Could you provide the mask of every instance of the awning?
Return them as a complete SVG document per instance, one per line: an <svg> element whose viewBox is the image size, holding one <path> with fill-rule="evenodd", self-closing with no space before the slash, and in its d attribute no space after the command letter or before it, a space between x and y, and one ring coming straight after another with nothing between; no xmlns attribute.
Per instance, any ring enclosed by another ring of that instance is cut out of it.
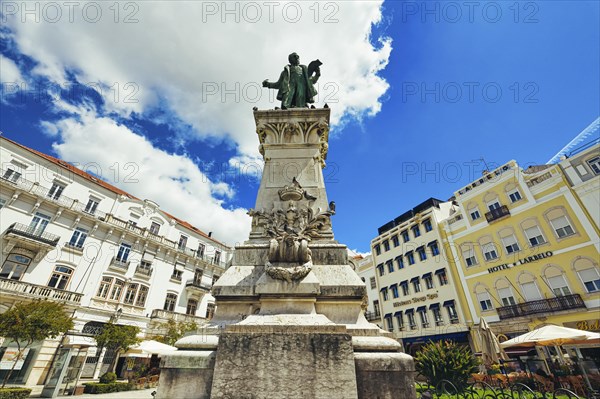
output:
<svg viewBox="0 0 600 399"><path fill-rule="evenodd" d="M447 300L449 301L445 301L443 304L444 307L453 306L454 306L455 302L454 300Z"/></svg>
<svg viewBox="0 0 600 399"><path fill-rule="evenodd" d="M177 348L154 340L145 340L131 347L126 353L127 356L140 357L139 355L147 355L158 354L158 355L171 353L177 350Z"/></svg>
<svg viewBox="0 0 600 399"><path fill-rule="evenodd" d="M389 289L386 287L384 287L380 289L380 292L386 291Z"/></svg>
<svg viewBox="0 0 600 399"><path fill-rule="evenodd" d="M435 240L433 241L428 243L427 246L437 245L435 244L437 244L437 240Z"/></svg>
<svg viewBox="0 0 600 399"><path fill-rule="evenodd" d="M377 268L383 268L384 264L382 263L378 265L377 264Z"/></svg>
<svg viewBox="0 0 600 399"><path fill-rule="evenodd" d="M402 255L398 256L395 258L395 259L400 262L401 260L402 262Z"/></svg>
<svg viewBox="0 0 600 399"><path fill-rule="evenodd" d="M392 318L392 313L388 313L384 315L384 318Z"/></svg>
<svg viewBox="0 0 600 399"><path fill-rule="evenodd" d="M440 274L445 273L445 270L447 269L443 268L441 269L439 269L435 271L436 276L437 275Z"/></svg>
<svg viewBox="0 0 600 399"><path fill-rule="evenodd" d="M440 308L440 304L438 303L433 303L435 304L431 304L429 307L429 309L438 309Z"/></svg>
<svg viewBox="0 0 600 399"><path fill-rule="evenodd" d="M397 311L394 313L394 317L402 316L403 312L404 311Z"/></svg>
<svg viewBox="0 0 600 399"><path fill-rule="evenodd" d="M422 343L426 343L430 341L436 342L442 340L451 340L457 342L468 343L468 332L458 332L454 333L442 334L427 336L423 336L407 338L402 338L402 342L405 347L409 344Z"/></svg>
<svg viewBox="0 0 600 399"><path fill-rule="evenodd" d="M395 283L389 286L390 290L394 288L392 287L397 287L397 283Z"/></svg>
<svg viewBox="0 0 600 399"><path fill-rule="evenodd" d="M424 312L428 309L427 308L426 306L421 306L417 308L416 311L419 312Z"/></svg>
<svg viewBox="0 0 600 399"><path fill-rule="evenodd" d="M425 274L421 277L424 279L433 277L432 276L432 273L430 272Z"/></svg>
<svg viewBox="0 0 600 399"><path fill-rule="evenodd" d="M404 310L405 315L406 314L410 314L409 313L411 314L414 313L414 309L412 308Z"/></svg>
<svg viewBox="0 0 600 399"><path fill-rule="evenodd" d="M94 338L89 336L73 335L66 335L67 341L64 345L67 346L92 347L97 345L95 340Z"/></svg>
<svg viewBox="0 0 600 399"><path fill-rule="evenodd" d="M415 281L417 281L421 278L417 276L418 277L414 277L410 279L410 282L413 283Z"/></svg>
<svg viewBox="0 0 600 399"><path fill-rule="evenodd" d="M403 285L407 286L408 284L408 280L405 280L401 282L400 283L401 287Z"/></svg>
<svg viewBox="0 0 600 399"><path fill-rule="evenodd" d="M415 251L420 252L418 251L423 250L426 248L424 247L426 246L422 245L418 247L418 249L417 247Z"/></svg>

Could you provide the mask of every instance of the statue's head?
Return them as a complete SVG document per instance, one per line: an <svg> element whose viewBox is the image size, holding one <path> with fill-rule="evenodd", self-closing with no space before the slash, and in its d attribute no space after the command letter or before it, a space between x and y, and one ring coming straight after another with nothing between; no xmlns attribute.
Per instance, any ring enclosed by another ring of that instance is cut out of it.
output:
<svg viewBox="0 0 600 399"><path fill-rule="evenodd" d="M296 52L292 53L288 56L288 60L290 64L295 65L299 65L299 56Z"/></svg>

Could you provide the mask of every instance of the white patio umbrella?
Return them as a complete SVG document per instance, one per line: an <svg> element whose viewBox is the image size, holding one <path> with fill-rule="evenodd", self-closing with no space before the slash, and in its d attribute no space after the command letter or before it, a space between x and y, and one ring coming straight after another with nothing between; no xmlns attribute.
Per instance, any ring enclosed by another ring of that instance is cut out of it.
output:
<svg viewBox="0 0 600 399"><path fill-rule="evenodd" d="M131 347L126 353L126 355L146 354L150 355L155 354L159 355L166 354L170 353L177 350L177 348L154 340L145 340L138 344Z"/></svg>
<svg viewBox="0 0 600 399"><path fill-rule="evenodd" d="M498 363L502 360L510 360L502 348L497 338L483 317L480 320L478 331L481 339L481 350L483 362L486 366L490 366L491 364Z"/></svg>
<svg viewBox="0 0 600 399"><path fill-rule="evenodd" d="M600 342L600 333L591 332L554 325L547 325L509 340L500 344L504 348L514 346L540 346L571 345L590 344ZM583 376L589 388L592 389L591 385L586 372L582 366ZM578 347L576 351L579 358L583 358Z"/></svg>
<svg viewBox="0 0 600 399"><path fill-rule="evenodd" d="M547 325L511 339L500 344L504 348L515 346L527 346L525 347L537 346L574 345L584 343L594 343L596 339L600 341L600 334L571 328L553 325Z"/></svg>

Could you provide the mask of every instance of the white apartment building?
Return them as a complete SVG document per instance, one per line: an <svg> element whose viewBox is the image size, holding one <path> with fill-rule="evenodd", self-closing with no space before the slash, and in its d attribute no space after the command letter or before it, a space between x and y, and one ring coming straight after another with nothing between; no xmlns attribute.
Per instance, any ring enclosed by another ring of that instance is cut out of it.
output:
<svg viewBox="0 0 600 399"><path fill-rule="evenodd" d="M36 343L9 381L30 386L44 384L52 362L58 353L58 347L69 349L73 364L81 366L70 374L83 378L97 377L110 363L110 354L96 352L93 336L110 320L118 324L139 326L146 338L161 333L160 325L169 319L193 321L201 326L214 310L214 300L209 293L212 285L224 271L231 256L231 249L190 224L167 213L151 200L141 200L63 161L23 146L4 137L0 137L1 168L0 173L0 312L5 311L17 302L41 299L60 301L67 305L75 317L75 329L59 339ZM7 372L0 359L0 379ZM0 357L5 353L8 342L4 342Z"/></svg>
<svg viewBox="0 0 600 399"><path fill-rule="evenodd" d="M438 227L440 222L452 216L456 208L452 201L445 202L430 198L379 228L377 237L370 242L374 259L379 304L381 308L383 328L391 333L403 344L405 352L414 355L418 348L429 341L450 340L466 344L470 344L469 329L470 318L465 316L457 287L460 288L460 283L454 279L451 268L454 263L446 254L443 238Z"/></svg>
<svg viewBox="0 0 600 399"><path fill-rule="evenodd" d="M356 271L363 282L365 282L367 290L367 305L365 313L365 317L372 323L377 324L380 328L383 326L381 318L381 314L379 302L379 291L377 287L377 283L375 273L375 265L373 262L373 257L371 253L365 257L360 256L360 259L357 259L357 266Z"/></svg>
<svg viewBox="0 0 600 399"><path fill-rule="evenodd" d="M571 151L570 155L561 160L559 164L572 188L581 202L584 209L589 215L591 220L595 222L596 227L600 228L600 139L596 139ZM546 174L541 178L549 178Z"/></svg>

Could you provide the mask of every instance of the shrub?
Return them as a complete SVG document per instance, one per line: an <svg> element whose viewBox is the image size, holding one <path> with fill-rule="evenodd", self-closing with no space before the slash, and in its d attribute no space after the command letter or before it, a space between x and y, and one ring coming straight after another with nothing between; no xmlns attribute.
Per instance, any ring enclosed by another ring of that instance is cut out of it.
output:
<svg viewBox="0 0 600 399"><path fill-rule="evenodd" d="M415 362L416 370L427 379L428 383L436 387L443 379L452 382L460 391L466 387L468 378L474 373L478 372L478 363L468 347L464 346L460 346L451 341L443 342L431 342L422 347L415 357Z"/></svg>
<svg viewBox="0 0 600 399"><path fill-rule="evenodd" d="M103 384L108 384L116 382L117 378L116 374L111 372L108 372L99 377L99 382Z"/></svg>
<svg viewBox="0 0 600 399"><path fill-rule="evenodd" d="M92 394L99 394L116 392L127 391L135 389L134 384L117 382L111 383L88 383L84 384L85 386L84 392Z"/></svg>
<svg viewBox="0 0 600 399"><path fill-rule="evenodd" d="M32 390L28 388L12 387L10 388L0 388L0 399L24 399L28 398Z"/></svg>

